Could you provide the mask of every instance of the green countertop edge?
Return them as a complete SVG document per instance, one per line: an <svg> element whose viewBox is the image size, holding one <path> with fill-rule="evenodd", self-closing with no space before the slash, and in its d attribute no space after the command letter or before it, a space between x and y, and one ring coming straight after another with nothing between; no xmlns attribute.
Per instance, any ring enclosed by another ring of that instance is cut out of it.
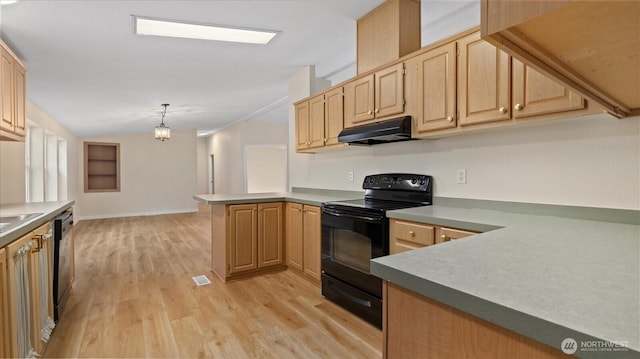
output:
<svg viewBox="0 0 640 359"><path fill-rule="evenodd" d="M542 204L530 203L458 198L442 197L434 197L434 205L472 209L485 209L513 213L550 216L567 218L628 224L640 225L640 211L636 210L615 209L611 208L586 207L563 205Z"/></svg>
<svg viewBox="0 0 640 359"><path fill-rule="evenodd" d="M21 226L15 230L3 235L0 238L0 248L10 244L14 241L19 239L25 235L41 226L46 223L51 221L57 216L71 207L75 205L75 200L71 200L55 209L46 213L40 217L29 222Z"/></svg>

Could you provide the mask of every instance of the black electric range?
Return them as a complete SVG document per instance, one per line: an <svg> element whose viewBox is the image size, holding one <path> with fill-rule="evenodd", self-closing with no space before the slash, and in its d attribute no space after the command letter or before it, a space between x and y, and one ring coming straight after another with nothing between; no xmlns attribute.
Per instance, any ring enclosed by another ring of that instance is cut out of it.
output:
<svg viewBox="0 0 640 359"><path fill-rule="evenodd" d="M380 328L382 324L382 281L369 273L369 264L371 259L389 254L389 227L386 211L428 205L432 204L432 177L425 175L394 173L365 176L363 184L366 198L362 199L322 203L322 292L325 297Z"/></svg>

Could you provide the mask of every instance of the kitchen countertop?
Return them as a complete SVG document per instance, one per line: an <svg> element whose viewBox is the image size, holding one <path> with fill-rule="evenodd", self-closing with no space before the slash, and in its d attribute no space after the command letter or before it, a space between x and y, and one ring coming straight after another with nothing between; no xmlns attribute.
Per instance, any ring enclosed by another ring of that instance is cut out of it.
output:
<svg viewBox="0 0 640 359"><path fill-rule="evenodd" d="M205 203L211 205L240 204L245 203L258 203L284 201L293 202L317 206L319 206L324 202L345 200L350 199L363 198L363 194L358 197L357 195L350 196L345 194L330 195L326 194L317 194L294 192L275 192L271 193L256 193L234 194L221 194L195 195L194 199Z"/></svg>
<svg viewBox="0 0 640 359"><path fill-rule="evenodd" d="M0 216L9 216L32 213L42 213L42 214L30 220L25 222L20 225L5 232L0 232L0 247L3 247L42 225L50 221L68 208L74 205L76 201L72 201L45 202L10 204L4 204L0 205Z"/></svg>
<svg viewBox="0 0 640 359"><path fill-rule="evenodd" d="M518 214L494 210L452 207L436 205L387 212L389 217L393 218L484 232L473 236L394 255L377 258L371 261L371 273L411 290L559 349L565 337L577 340L579 351L575 354L582 357L602 357L603 353L615 357L637 357L640 346L640 225L564 218L540 215ZM581 341L604 340L624 343L629 350L608 352L580 350Z"/></svg>

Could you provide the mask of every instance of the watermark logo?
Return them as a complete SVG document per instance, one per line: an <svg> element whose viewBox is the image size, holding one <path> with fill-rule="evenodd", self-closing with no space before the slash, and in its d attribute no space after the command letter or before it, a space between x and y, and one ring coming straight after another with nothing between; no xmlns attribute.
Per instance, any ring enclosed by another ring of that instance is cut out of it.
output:
<svg viewBox="0 0 640 359"><path fill-rule="evenodd" d="M578 346L576 341L572 338L566 338L562 341L561 346L561 350L566 354L574 354L577 350Z"/></svg>
<svg viewBox="0 0 640 359"><path fill-rule="evenodd" d="M628 341L615 341L597 340L581 341L578 343L574 338L565 338L561 343L560 347L563 353L571 355L575 353L579 350L582 352L611 352L628 351Z"/></svg>

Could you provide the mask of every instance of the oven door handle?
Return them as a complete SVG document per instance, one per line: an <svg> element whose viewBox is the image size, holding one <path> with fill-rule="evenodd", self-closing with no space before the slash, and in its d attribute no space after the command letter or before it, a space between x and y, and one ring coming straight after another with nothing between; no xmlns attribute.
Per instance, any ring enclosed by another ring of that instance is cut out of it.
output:
<svg viewBox="0 0 640 359"><path fill-rule="evenodd" d="M351 218L355 219L368 221L373 222L375 221L378 222L384 218L382 216L377 218L375 217L359 215L351 213L341 213L337 211L328 209L324 209L323 212L324 213L328 215L345 218Z"/></svg>
<svg viewBox="0 0 640 359"><path fill-rule="evenodd" d="M361 299L350 294L334 285L333 283L329 282L328 284L330 288L338 294L346 299L365 307L370 308L372 306L370 301Z"/></svg>

